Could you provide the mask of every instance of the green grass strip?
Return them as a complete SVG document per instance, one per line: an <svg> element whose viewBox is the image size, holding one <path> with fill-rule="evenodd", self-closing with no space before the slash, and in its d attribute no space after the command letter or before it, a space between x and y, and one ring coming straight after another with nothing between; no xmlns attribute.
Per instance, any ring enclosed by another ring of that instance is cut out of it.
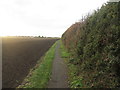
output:
<svg viewBox="0 0 120 90"><path fill-rule="evenodd" d="M48 50L48 51L42 59L43 59L42 62L40 62L35 70L33 70L31 75L25 79L25 81L26 83L22 85L21 85L17 88L46 88L46 84L47 85L51 75L52 67L52 63L54 59L55 53L55 49L57 42Z"/></svg>

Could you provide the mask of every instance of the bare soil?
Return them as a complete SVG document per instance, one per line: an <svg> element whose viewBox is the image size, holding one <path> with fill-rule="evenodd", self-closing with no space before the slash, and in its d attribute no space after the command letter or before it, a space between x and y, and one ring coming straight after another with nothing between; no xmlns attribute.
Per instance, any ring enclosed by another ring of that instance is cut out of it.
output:
<svg viewBox="0 0 120 90"><path fill-rule="evenodd" d="M2 64L2 87L5 88L14 88L18 86L22 82L29 72L29 70L35 66L37 62L40 58L40 57L44 55L46 51L50 48L57 39L48 39L32 38L3 38L2 41L2 61L3 59Z"/></svg>

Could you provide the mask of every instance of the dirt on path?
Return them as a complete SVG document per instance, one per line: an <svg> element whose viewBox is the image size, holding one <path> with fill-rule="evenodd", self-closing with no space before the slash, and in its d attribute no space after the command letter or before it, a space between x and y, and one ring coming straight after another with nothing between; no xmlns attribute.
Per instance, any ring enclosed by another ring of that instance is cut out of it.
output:
<svg viewBox="0 0 120 90"><path fill-rule="evenodd" d="M61 58L59 50L60 46L60 42L58 42L56 47L55 56L53 63L52 74L50 81L48 83L48 88L68 88L67 75L67 67L64 62L65 61Z"/></svg>

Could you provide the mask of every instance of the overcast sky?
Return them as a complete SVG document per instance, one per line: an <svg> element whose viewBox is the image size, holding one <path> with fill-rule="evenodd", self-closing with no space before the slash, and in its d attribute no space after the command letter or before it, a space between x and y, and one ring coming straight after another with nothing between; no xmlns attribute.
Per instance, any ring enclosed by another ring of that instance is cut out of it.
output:
<svg viewBox="0 0 120 90"><path fill-rule="evenodd" d="M90 12L99 7L101 7L102 4L108 1L109 0L0 0L0 36L14 36L18 35L29 36L36 36L40 35L41 36L60 37L64 32L68 28L73 24L81 19L81 17L85 15L89 12Z"/></svg>

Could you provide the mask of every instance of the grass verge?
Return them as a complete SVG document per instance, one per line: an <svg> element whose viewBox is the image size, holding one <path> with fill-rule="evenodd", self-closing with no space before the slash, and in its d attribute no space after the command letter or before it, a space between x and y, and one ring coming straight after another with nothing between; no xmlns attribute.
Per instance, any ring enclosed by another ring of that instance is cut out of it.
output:
<svg viewBox="0 0 120 90"><path fill-rule="evenodd" d="M70 56L71 56L69 52L68 53L62 42L61 40L60 50L61 56L65 61L68 67L68 79L69 87L72 88L81 88L82 86L82 79L78 74L77 76L78 71L78 67L75 65L71 63L71 59Z"/></svg>
<svg viewBox="0 0 120 90"><path fill-rule="evenodd" d="M44 55L46 56L42 57L42 62L40 59L37 65L34 69L35 70L31 70L29 75L25 79L22 85L18 86L18 88L46 88L48 82L50 78L52 69L52 64L55 54L55 49L57 42L48 50L48 52Z"/></svg>

